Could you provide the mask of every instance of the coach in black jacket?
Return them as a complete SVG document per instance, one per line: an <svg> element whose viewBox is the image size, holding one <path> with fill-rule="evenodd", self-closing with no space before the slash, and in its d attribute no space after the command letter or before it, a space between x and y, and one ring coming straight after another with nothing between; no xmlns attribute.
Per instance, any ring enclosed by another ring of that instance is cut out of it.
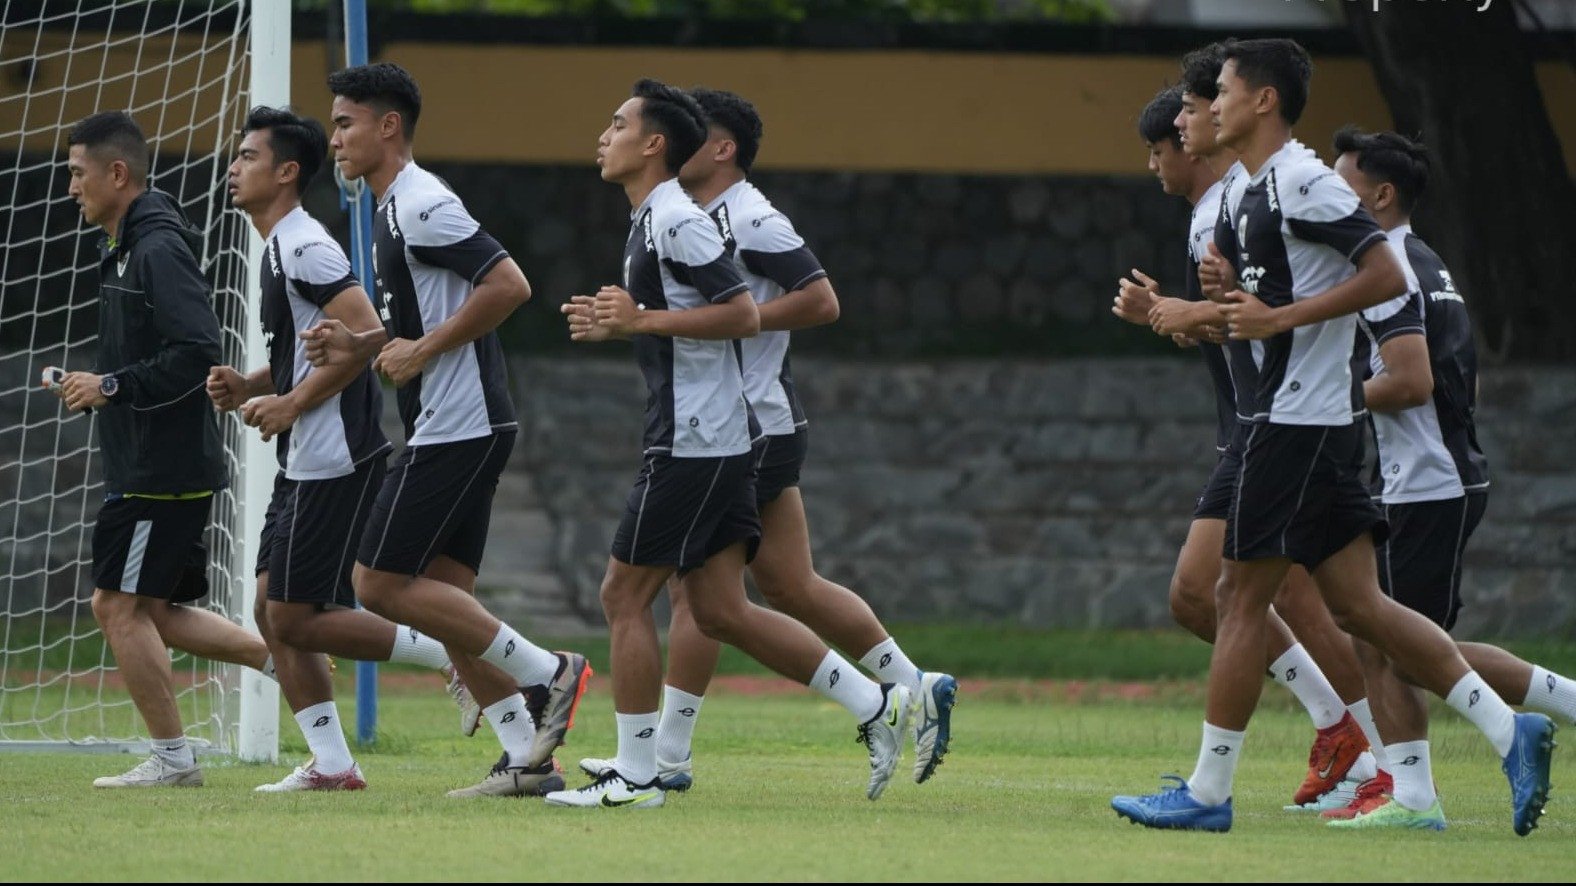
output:
<svg viewBox="0 0 1576 886"><path fill-rule="evenodd" d="M202 785L202 774L186 741L174 697L166 645L264 669L268 653L261 640L213 611L169 605L201 595L207 564L202 542L214 493L228 483L218 426L203 386L210 367L221 362L219 326L180 207L169 195L145 187L150 152L137 124L125 113L105 112L83 119L69 134L70 194L81 207L84 219L106 231L100 262L100 320L96 372L68 372L57 391L71 410L98 409L98 443L104 462L106 497L93 530L94 610L152 740L153 756L123 775L96 779L95 786L107 788Z"/></svg>

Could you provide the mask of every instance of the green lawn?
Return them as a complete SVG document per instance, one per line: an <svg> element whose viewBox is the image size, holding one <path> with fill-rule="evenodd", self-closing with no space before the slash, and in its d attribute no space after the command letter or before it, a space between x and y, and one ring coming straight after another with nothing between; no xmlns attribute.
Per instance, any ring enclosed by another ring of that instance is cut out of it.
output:
<svg viewBox="0 0 1576 886"><path fill-rule="evenodd" d="M1443 833L1342 833L1280 808L1301 778L1311 729L1281 691L1267 686L1263 709L1251 727L1237 786L1235 829L1226 835L1149 832L1118 820L1107 806L1112 793L1148 792L1163 773L1191 771L1201 718L1197 683L1159 683L1149 699L1122 701L1103 693L1048 692L1026 681L973 687L956 710L954 752L928 785L913 785L905 767L879 803L863 798L868 767L846 713L807 692L757 697L716 690L704 709L696 746L696 789L655 810L565 810L520 800L450 801L442 793L480 777L497 754L486 728L473 739L458 737L453 709L434 678L392 680L383 695L379 746L359 754L372 788L361 794L263 796L250 790L302 760L304 748L287 714L283 761L278 767L206 761L206 788L119 793L93 790L92 777L130 767L134 758L63 754L16 754L0 757L0 841L4 880L417 880L874 880L971 881L986 880L1570 880L1576 823L1558 787L1576 782L1576 765L1556 757L1556 798L1540 830L1522 839L1510 832L1508 791L1486 742L1459 718L1440 712L1434 734L1436 770L1451 828ZM615 743L608 679L598 675L560 760L572 769L581 755L611 755ZM352 721L349 679L343 679L342 711Z"/></svg>

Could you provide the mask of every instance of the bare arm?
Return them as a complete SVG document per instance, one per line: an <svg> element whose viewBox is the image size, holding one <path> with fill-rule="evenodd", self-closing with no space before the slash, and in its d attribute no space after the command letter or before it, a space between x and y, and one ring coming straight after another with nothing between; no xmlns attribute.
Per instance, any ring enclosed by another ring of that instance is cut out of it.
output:
<svg viewBox="0 0 1576 886"><path fill-rule="evenodd" d="M1271 309L1255 296L1239 290L1226 293L1227 304L1220 309L1226 315L1232 339L1266 339L1298 327L1318 323L1373 307L1406 291L1405 277L1391 250L1380 244L1366 250L1359 258L1357 274L1322 293Z"/></svg>
<svg viewBox="0 0 1576 886"><path fill-rule="evenodd" d="M789 292L758 307L760 330L799 330L829 324L836 321L840 314L840 306L834 290L828 278L820 277L800 289Z"/></svg>
<svg viewBox="0 0 1576 886"><path fill-rule="evenodd" d="M1383 342L1378 349L1384 367L1382 371L1363 383L1364 398L1370 410L1385 413L1397 412L1428 403L1432 396L1434 381L1426 339L1422 334L1398 334Z"/></svg>
<svg viewBox="0 0 1576 886"><path fill-rule="evenodd" d="M603 287L595 297L594 308L598 325L605 326L612 336L644 334L705 340L727 340L752 337L760 331L760 316L756 305L748 290L739 292L723 301L684 310L642 310L636 306L629 294L620 287Z"/></svg>
<svg viewBox="0 0 1576 886"><path fill-rule="evenodd" d="M365 367L365 358L359 361L347 361L315 367L285 396L291 400L299 413L304 413L327 401L350 384ZM359 286L352 286L340 292L324 306L324 312L329 319L337 321L358 336L369 333L380 334L383 328L365 291Z"/></svg>

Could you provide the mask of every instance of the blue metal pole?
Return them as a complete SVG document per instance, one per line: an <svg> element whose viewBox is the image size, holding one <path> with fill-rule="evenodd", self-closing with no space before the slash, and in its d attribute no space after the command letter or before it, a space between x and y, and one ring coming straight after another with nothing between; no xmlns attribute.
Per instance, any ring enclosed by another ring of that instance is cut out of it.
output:
<svg viewBox="0 0 1576 886"><path fill-rule="evenodd" d="M341 207L348 209L351 219L351 262L356 275L376 306L375 280L372 263L371 244L372 199L369 191L360 180L350 184L341 179ZM378 668L375 662L357 662L356 675L356 740L359 745L370 745L375 739L377 724L378 690ZM344 0L345 52L347 66L365 65L368 60L365 0Z"/></svg>

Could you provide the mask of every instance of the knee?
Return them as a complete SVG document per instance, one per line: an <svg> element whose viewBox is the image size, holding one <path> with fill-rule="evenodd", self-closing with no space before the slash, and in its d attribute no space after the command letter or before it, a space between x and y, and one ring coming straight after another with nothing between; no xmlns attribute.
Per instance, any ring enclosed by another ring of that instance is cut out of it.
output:
<svg viewBox="0 0 1576 886"><path fill-rule="evenodd" d="M801 575L793 575L767 570L751 570L756 587L767 604L778 611L791 614L796 611L810 584L817 577L812 573Z"/></svg>
<svg viewBox="0 0 1576 886"><path fill-rule="evenodd" d="M118 591L96 589L91 600L91 608L96 620L104 631L109 632L115 631L132 618L136 610L136 596Z"/></svg>
<svg viewBox="0 0 1576 886"><path fill-rule="evenodd" d="M739 633L738 628L743 616L743 601L708 601L705 605L691 605L691 614L697 627L704 636L731 645Z"/></svg>
<svg viewBox="0 0 1576 886"><path fill-rule="evenodd" d="M1376 617L1375 608L1371 601L1342 599L1329 601L1327 605L1332 619L1340 630L1354 637L1370 638ZM1360 657L1362 650L1365 646L1377 655L1379 654L1365 643L1358 646Z"/></svg>
<svg viewBox="0 0 1576 886"><path fill-rule="evenodd" d="M609 624L640 615L649 607L649 601L645 600L630 583L616 580L614 576L610 575L604 578L599 595L604 615Z"/></svg>
<svg viewBox="0 0 1576 886"><path fill-rule="evenodd" d="M1197 635L1206 639L1214 635L1215 616L1214 587L1187 574L1179 573L1174 575L1170 587L1169 601L1171 614L1177 623Z"/></svg>
<svg viewBox="0 0 1576 886"><path fill-rule="evenodd" d="M358 601L367 609L375 613L399 621L390 614L397 591L408 581L406 577L369 569L358 563L353 572L352 579Z"/></svg>

